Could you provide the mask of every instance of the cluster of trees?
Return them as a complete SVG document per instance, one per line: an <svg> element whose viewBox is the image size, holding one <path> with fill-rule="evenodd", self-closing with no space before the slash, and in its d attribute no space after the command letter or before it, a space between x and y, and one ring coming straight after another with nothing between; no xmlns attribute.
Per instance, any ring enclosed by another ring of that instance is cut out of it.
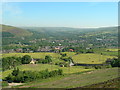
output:
<svg viewBox="0 0 120 90"><path fill-rule="evenodd" d="M106 64L108 64L112 66L113 67L120 67L120 62L119 58L111 58L113 59L108 58L106 61Z"/></svg>
<svg viewBox="0 0 120 90"><path fill-rule="evenodd" d="M51 56L47 56L49 55L45 56L45 59L37 61L39 62L37 63L47 64L52 62Z"/></svg>
<svg viewBox="0 0 120 90"><path fill-rule="evenodd" d="M7 76L4 80L5 81L11 82L15 82L19 83L22 82L20 83L28 82L39 79L45 79L51 77L53 77L59 75L63 75L63 73L62 69L55 70L51 71L48 71L48 69L42 71L36 72L38 71L21 71L17 68L18 69L14 69L12 73Z"/></svg>
<svg viewBox="0 0 120 90"><path fill-rule="evenodd" d="M62 58L63 57L67 56L66 52L65 54L60 53L61 56L62 54Z"/></svg>
<svg viewBox="0 0 120 90"><path fill-rule="evenodd" d="M60 59L65 61L68 62L73 62L73 59L70 57L61 57Z"/></svg>
<svg viewBox="0 0 120 90"><path fill-rule="evenodd" d="M113 62L112 60L111 62L111 66L114 67L120 67L120 60L118 58L114 58Z"/></svg>
<svg viewBox="0 0 120 90"><path fill-rule="evenodd" d="M67 54L62 54L61 58L59 58L65 62L55 63L55 65L58 65L62 67L69 67L69 65L71 62L74 63L72 58L67 56Z"/></svg>
<svg viewBox="0 0 120 90"><path fill-rule="evenodd" d="M29 55L25 55L22 57L13 57L15 56L11 57L6 57L2 58L2 71L6 71L5 70L14 68L19 65L24 64L29 64L31 60L31 57Z"/></svg>
<svg viewBox="0 0 120 90"><path fill-rule="evenodd" d="M5 70L14 68L18 65L19 65L23 64L21 62L21 57L4 57L6 58L2 58L2 71L6 71Z"/></svg>

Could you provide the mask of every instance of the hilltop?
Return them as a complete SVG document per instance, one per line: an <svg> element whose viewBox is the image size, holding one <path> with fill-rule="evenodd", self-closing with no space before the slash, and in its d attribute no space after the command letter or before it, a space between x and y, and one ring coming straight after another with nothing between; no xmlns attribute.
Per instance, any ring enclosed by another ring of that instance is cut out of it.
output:
<svg viewBox="0 0 120 90"><path fill-rule="evenodd" d="M1 29L3 36L4 37L18 37L27 36L31 36L33 34L25 29L20 28L12 26L6 25L1 24L0 26L2 27L2 31Z"/></svg>

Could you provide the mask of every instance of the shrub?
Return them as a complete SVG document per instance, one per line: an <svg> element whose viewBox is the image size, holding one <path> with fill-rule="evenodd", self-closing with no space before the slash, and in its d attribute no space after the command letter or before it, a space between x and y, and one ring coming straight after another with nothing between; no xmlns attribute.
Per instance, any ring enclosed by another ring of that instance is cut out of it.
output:
<svg viewBox="0 0 120 90"><path fill-rule="evenodd" d="M4 81L2 81L2 87L8 86L8 82Z"/></svg>
<svg viewBox="0 0 120 90"><path fill-rule="evenodd" d="M85 66L85 69L89 69L89 66Z"/></svg>

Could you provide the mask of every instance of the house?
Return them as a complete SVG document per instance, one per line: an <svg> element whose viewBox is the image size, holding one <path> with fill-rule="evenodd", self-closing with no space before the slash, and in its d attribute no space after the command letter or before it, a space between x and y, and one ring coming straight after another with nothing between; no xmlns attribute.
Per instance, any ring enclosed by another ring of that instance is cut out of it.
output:
<svg viewBox="0 0 120 90"><path fill-rule="evenodd" d="M20 48L15 50L17 52L22 52L24 51Z"/></svg>
<svg viewBox="0 0 120 90"><path fill-rule="evenodd" d="M70 62L69 66L73 66L75 64L72 62Z"/></svg>
<svg viewBox="0 0 120 90"><path fill-rule="evenodd" d="M60 50L60 48L59 47L55 47L55 50Z"/></svg>
<svg viewBox="0 0 120 90"><path fill-rule="evenodd" d="M73 52L74 50L73 49L69 49L69 51Z"/></svg>
<svg viewBox="0 0 120 90"><path fill-rule="evenodd" d="M33 57L30 63L31 64L36 64L36 60L34 60Z"/></svg>

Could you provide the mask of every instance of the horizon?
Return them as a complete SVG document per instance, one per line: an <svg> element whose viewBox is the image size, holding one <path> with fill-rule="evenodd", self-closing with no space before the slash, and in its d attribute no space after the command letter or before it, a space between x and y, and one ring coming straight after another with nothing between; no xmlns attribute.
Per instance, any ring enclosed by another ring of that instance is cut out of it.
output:
<svg viewBox="0 0 120 90"><path fill-rule="evenodd" d="M118 10L118 6L117 2L76 2L78 3L74 2L17 2L11 3L3 3L3 20L2 24L14 26L19 27L62 27L81 28L94 28L105 27L118 26L117 19L118 19L117 15L118 13L117 8Z"/></svg>
<svg viewBox="0 0 120 90"><path fill-rule="evenodd" d="M0 24L3 25L15 27L22 28L31 28L29 27L33 28L31 27L38 28L70 28L83 29L91 29L104 28L110 28L119 27L117 26L107 26L95 27L48 27L36 26L16 26L12 25Z"/></svg>

